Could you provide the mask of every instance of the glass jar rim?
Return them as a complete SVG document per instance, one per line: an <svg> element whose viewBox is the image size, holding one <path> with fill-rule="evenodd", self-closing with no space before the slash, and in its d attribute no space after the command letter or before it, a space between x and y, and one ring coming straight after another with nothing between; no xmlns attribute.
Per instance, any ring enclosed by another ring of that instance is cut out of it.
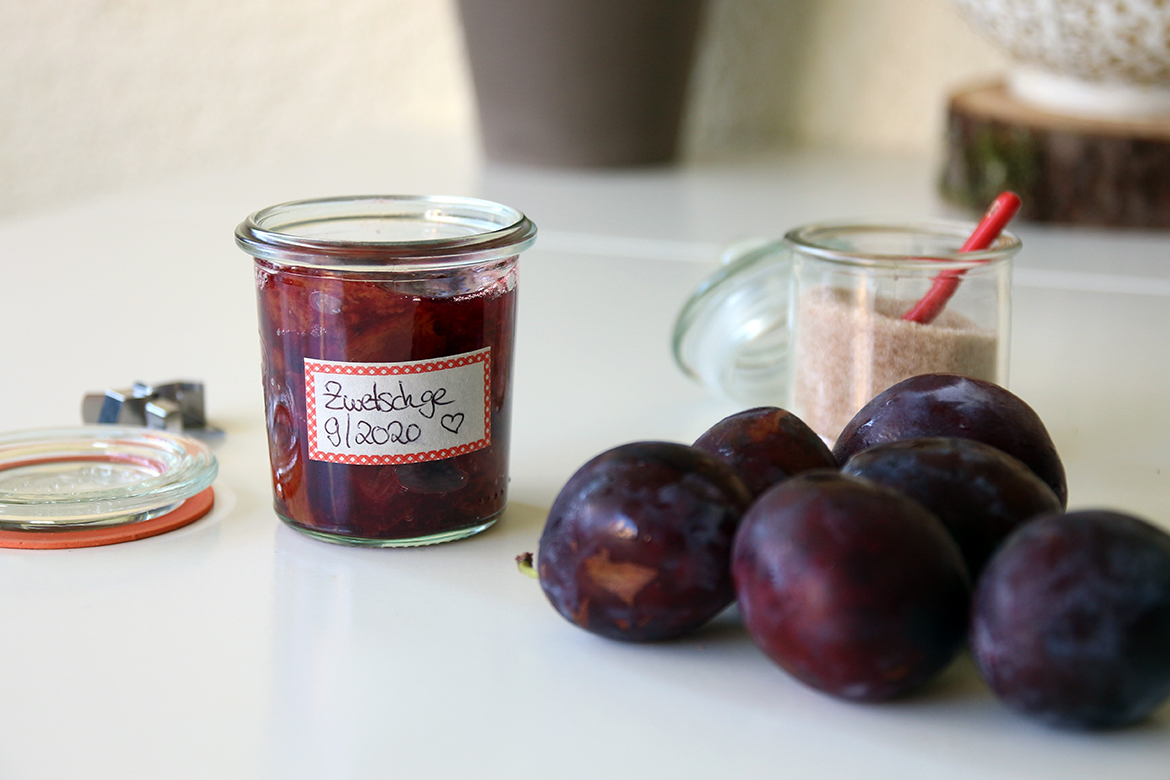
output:
<svg viewBox="0 0 1170 780"><path fill-rule="evenodd" d="M254 257L285 265L321 268L337 271L371 271L389 267L399 270L452 268L480 265L520 254L535 241L536 227L521 211L491 201L461 196L423 195L363 195L309 199L286 202L254 212L235 229L236 245ZM449 234L436 237L380 237L371 225L398 227L413 223L443 230ZM347 231L358 237L345 237Z"/></svg>
<svg viewBox="0 0 1170 780"><path fill-rule="evenodd" d="M970 235L972 226L969 222L940 220L898 223L893 222L852 220L816 223L794 228L785 234L784 241L793 251L827 261L852 266L894 268L900 266L924 264L932 271L971 269L996 265L1008 260L1018 253L1022 246L1021 238L1009 231L1003 231L987 249L969 252L959 252L960 248ZM873 252L845 249L826 241L832 237L845 238L866 233L871 234L918 236L936 239L954 247L945 251L916 252L911 256L904 252L895 253Z"/></svg>

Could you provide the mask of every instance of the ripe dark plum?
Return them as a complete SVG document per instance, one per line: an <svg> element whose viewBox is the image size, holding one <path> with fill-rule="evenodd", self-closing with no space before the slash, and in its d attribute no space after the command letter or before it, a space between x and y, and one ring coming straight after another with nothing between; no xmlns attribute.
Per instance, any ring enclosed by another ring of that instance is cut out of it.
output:
<svg viewBox="0 0 1170 780"><path fill-rule="evenodd" d="M635 442L606 451L582 466L567 482L553 504L540 541L537 568L543 591L559 614L582 628L610 638L633 641L653 641L678 637L701 626L735 599L730 572L730 551L735 530L750 501L750 493L730 467L708 453L686 445L664 442Z"/></svg>
<svg viewBox="0 0 1170 780"><path fill-rule="evenodd" d="M907 379L878 394L851 419L837 439L832 452L841 464L860 451L884 442L930 437L955 437L981 441L1006 452L1024 463L1052 488L1064 508L1067 504L1067 488L1064 468L1046 428L1034 410L1014 394L991 382L950 374L924 374Z"/></svg>
<svg viewBox="0 0 1170 780"><path fill-rule="evenodd" d="M695 441L694 446L709 452L724 460L738 473L754 496L758 496L774 484L803 471L821 468L837 468L837 461L819 436L794 414L776 407L758 407L729 416L714 425Z"/></svg>
<svg viewBox="0 0 1170 780"><path fill-rule="evenodd" d="M1021 462L1001 450L974 440L950 438L929 438L883 443L856 453L841 467L844 473L874 481L910 496L938 516L959 545L974 581L999 544L1016 528L1033 517L1061 510L1060 502L1049 486Z"/></svg>
<svg viewBox="0 0 1170 780"><path fill-rule="evenodd" d="M747 629L758 646L779 665L813 688L848 699L874 701L900 696L920 686L944 669L963 646L971 587L959 548L937 518L915 501L889 488L853 477L827 471L802 474L780 483L762 495L745 515L734 542L732 566L737 596Z"/></svg>
<svg viewBox="0 0 1170 780"><path fill-rule="evenodd" d="M1141 721L1170 696L1170 535L1136 517L1108 511L1080 511L1037 518L1012 534L990 562L978 584L972 606L971 647L979 673L1005 704L1055 726L1081 729L1119 727Z"/></svg>

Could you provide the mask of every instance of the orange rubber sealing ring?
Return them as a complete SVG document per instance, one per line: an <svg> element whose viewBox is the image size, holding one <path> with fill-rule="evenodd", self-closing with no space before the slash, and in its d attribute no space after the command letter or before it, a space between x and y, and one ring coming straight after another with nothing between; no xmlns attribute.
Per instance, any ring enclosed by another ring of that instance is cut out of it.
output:
<svg viewBox="0 0 1170 780"><path fill-rule="evenodd" d="M61 531L20 531L0 530L0 547L30 549L63 549L102 546L137 540L162 534L190 524L207 514L214 504L213 488L209 487L196 495L186 500L171 512L142 522L118 526Z"/></svg>

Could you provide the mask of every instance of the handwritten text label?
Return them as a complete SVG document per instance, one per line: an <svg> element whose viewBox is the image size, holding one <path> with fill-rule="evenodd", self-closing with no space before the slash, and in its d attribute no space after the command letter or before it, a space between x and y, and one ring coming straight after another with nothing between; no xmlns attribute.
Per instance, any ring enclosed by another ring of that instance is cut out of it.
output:
<svg viewBox="0 0 1170 780"><path fill-rule="evenodd" d="M304 359L308 435L312 460L362 465L402 464L444 459L487 447L491 442L490 417L490 348L433 360L393 363L357 363Z"/></svg>

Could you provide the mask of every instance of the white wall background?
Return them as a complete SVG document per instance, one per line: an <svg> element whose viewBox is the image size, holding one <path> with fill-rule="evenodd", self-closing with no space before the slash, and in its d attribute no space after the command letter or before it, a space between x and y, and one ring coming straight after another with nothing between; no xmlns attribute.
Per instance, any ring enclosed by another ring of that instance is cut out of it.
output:
<svg viewBox="0 0 1170 780"><path fill-rule="evenodd" d="M302 148L308 139L327 143L395 127L455 134L475 131L474 101L454 0L0 0L0 214L14 213L181 174ZM711 0L684 130L686 157L697 160L793 144L930 153L939 146L945 96L956 84L1003 71L1005 60L978 37L945 0Z"/></svg>

